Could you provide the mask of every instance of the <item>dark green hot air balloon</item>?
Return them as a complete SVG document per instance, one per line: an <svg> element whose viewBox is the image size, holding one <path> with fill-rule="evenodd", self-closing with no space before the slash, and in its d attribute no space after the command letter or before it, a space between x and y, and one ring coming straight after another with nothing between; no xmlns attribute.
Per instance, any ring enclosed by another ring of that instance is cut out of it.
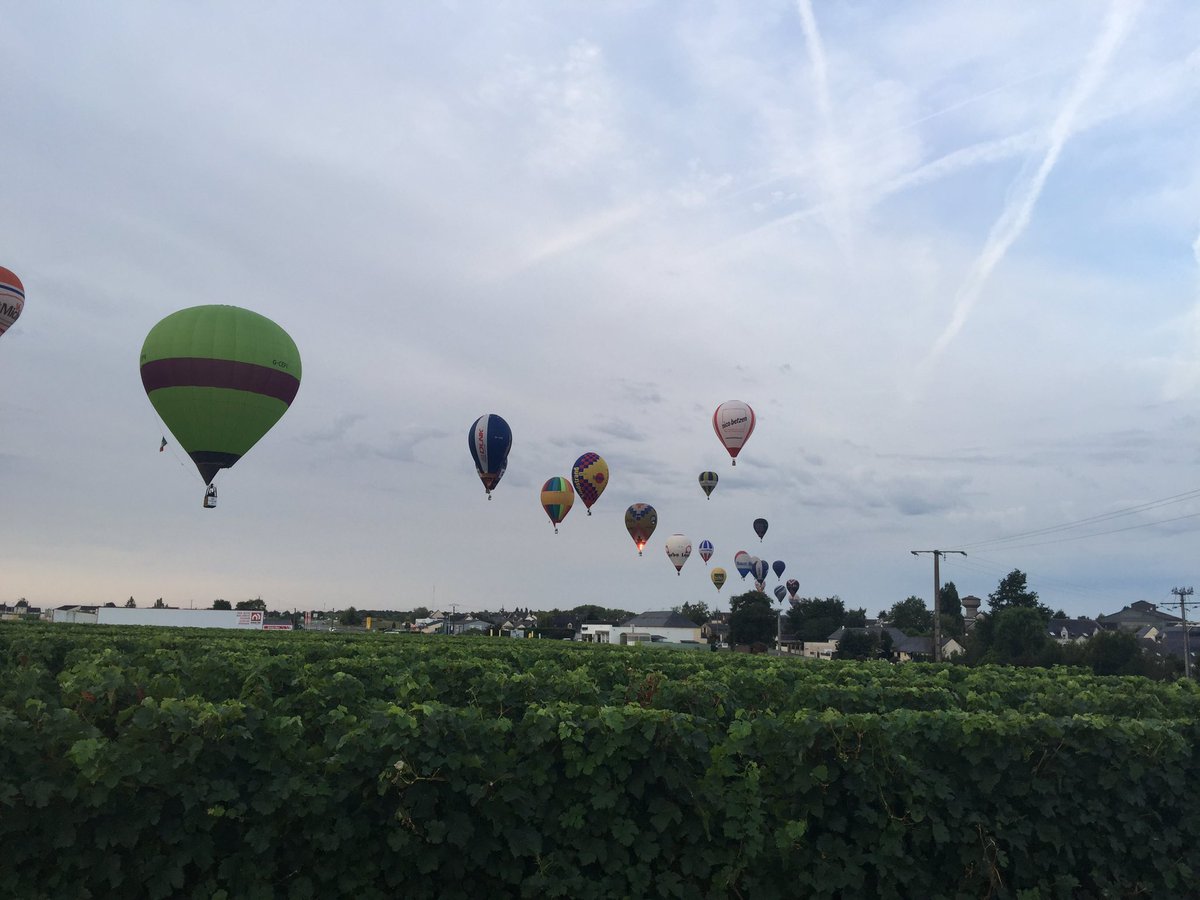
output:
<svg viewBox="0 0 1200 900"><path fill-rule="evenodd" d="M283 416L299 389L302 365L296 345L284 330L261 314L229 305L206 305L181 310L160 321L147 336L141 352L141 377L148 397L169 430L192 459L209 489L204 505L216 505L212 480L220 469L233 466Z"/></svg>

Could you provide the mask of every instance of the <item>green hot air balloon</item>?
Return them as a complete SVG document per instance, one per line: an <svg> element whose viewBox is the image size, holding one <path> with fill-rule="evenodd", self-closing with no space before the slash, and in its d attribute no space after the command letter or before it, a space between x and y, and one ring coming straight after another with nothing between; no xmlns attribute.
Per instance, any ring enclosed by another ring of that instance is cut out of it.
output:
<svg viewBox="0 0 1200 900"><path fill-rule="evenodd" d="M251 311L228 305L204 305L181 310L166 317L151 329L142 348L140 365L143 384L150 400L164 423L195 463L208 489L204 506L215 506L214 477L220 469L231 467L256 444L284 414L298 391L301 377L301 363L298 349L288 334L270 319Z"/></svg>

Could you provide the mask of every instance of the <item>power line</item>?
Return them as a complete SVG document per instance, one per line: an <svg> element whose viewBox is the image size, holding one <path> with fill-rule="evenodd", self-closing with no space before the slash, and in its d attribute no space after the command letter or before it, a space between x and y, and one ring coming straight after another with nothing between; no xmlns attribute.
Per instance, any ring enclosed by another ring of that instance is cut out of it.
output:
<svg viewBox="0 0 1200 900"><path fill-rule="evenodd" d="M1121 509L1043 528L1020 532L1002 537L961 544L958 546L969 549L1002 544L1070 530L1148 511L1154 509L1200 497L1200 489L1194 489L1186 492ZM1129 528L1147 527L1199 515L1199 513L1138 525ZM1092 536L1116 532L1100 532ZM1024 546L1037 546L1041 544L1021 545Z"/></svg>

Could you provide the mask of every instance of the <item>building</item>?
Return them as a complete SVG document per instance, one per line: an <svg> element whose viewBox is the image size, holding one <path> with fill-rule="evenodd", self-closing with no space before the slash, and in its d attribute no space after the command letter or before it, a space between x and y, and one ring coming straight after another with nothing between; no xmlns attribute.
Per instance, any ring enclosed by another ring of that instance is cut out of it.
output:
<svg viewBox="0 0 1200 900"><path fill-rule="evenodd" d="M1098 621L1085 618L1077 619L1051 619L1047 626L1048 632L1052 639L1061 644L1085 642L1102 629Z"/></svg>
<svg viewBox="0 0 1200 900"><path fill-rule="evenodd" d="M1101 627L1107 630L1124 630L1136 632L1151 626L1161 629L1165 626L1181 623L1181 618L1159 611L1157 605L1144 601L1136 601L1116 613L1098 616L1097 621Z"/></svg>
<svg viewBox="0 0 1200 900"><path fill-rule="evenodd" d="M932 660L933 652L933 638L929 636L909 636L898 628L892 626L870 625L863 628L840 628L828 637L828 643L836 647L847 632L864 632L879 633L881 637L886 634L891 642L891 659L896 662L913 661L917 660L926 661ZM962 653L966 650L954 637L943 637L941 647L943 660Z"/></svg>
<svg viewBox="0 0 1200 900"><path fill-rule="evenodd" d="M579 627L579 640L584 642L617 644L644 641L653 642L655 638L667 643L701 643L701 627L686 617L672 610L641 613L619 624L608 622L584 622Z"/></svg>

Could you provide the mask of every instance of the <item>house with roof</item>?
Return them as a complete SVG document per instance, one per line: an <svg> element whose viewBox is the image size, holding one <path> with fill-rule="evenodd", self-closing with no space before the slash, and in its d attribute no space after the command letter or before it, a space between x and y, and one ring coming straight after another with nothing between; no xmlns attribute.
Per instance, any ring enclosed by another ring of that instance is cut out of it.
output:
<svg viewBox="0 0 1200 900"><path fill-rule="evenodd" d="M1161 628L1167 625L1182 623L1182 619L1159 610L1157 605L1144 601L1135 601L1115 613L1099 616L1096 621L1106 630L1124 630L1136 632L1150 626Z"/></svg>
<svg viewBox="0 0 1200 900"><path fill-rule="evenodd" d="M839 644L843 636L848 632L865 633L886 634L891 643L891 658L894 662L917 661L930 661L933 657L933 638L929 636L910 636L895 626L869 625L865 627L841 627L828 637L828 643ZM941 648L943 660L965 652L965 648L953 637L945 636L942 640Z"/></svg>
<svg viewBox="0 0 1200 900"><path fill-rule="evenodd" d="M1097 620L1086 618L1056 618L1050 620L1047 625L1047 632L1052 639L1061 644L1085 642L1102 629L1101 625Z"/></svg>

